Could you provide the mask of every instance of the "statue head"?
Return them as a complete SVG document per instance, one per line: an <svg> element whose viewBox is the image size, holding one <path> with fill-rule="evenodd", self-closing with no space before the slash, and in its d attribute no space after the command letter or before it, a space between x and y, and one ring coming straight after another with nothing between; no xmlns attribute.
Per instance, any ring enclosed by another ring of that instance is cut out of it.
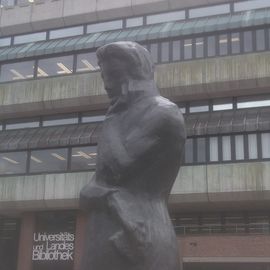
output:
<svg viewBox="0 0 270 270"><path fill-rule="evenodd" d="M154 76L154 65L150 53L142 46L137 43L133 42L114 42L101 47L96 52L100 68L101 68L101 75L103 79L105 88L108 94L109 98L114 98L120 96L122 93L122 85L127 84L130 80L139 81L146 81L153 80Z"/></svg>

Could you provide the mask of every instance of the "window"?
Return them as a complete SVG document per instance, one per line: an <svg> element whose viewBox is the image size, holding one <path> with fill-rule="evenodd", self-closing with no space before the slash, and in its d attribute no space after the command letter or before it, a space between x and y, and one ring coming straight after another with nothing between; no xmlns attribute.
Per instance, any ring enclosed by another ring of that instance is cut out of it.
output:
<svg viewBox="0 0 270 270"><path fill-rule="evenodd" d="M26 173L26 167L27 153L25 152L10 152L6 153L0 153L0 174L8 175L15 174L22 174Z"/></svg>
<svg viewBox="0 0 270 270"><path fill-rule="evenodd" d="M9 37L5 38L0 38L0 47L10 46L11 42L11 38Z"/></svg>
<svg viewBox="0 0 270 270"><path fill-rule="evenodd" d="M243 38L244 52L249 52L253 51L253 45L252 32L250 31L246 31L244 32L243 33Z"/></svg>
<svg viewBox="0 0 270 270"><path fill-rule="evenodd" d="M270 133L262 133L261 137L262 145L262 158L270 158Z"/></svg>
<svg viewBox="0 0 270 270"><path fill-rule="evenodd" d="M228 53L228 38L227 34L223 35L220 35L219 38L219 55L224 56L222 55L227 55Z"/></svg>
<svg viewBox="0 0 270 270"><path fill-rule="evenodd" d="M265 30L263 29L259 29L261 30L256 30L255 35L256 33L256 49L257 51L261 51L265 50L266 46L265 35Z"/></svg>
<svg viewBox="0 0 270 270"><path fill-rule="evenodd" d="M169 60L169 42L162 42L161 45L161 62L168 62Z"/></svg>
<svg viewBox="0 0 270 270"><path fill-rule="evenodd" d="M91 53L79 54L77 57L77 61L76 72L87 72L92 71L99 70L99 68L97 58L95 52L89 52Z"/></svg>
<svg viewBox="0 0 270 270"><path fill-rule="evenodd" d="M235 138L235 156L236 160L244 160L244 136L242 135L236 135Z"/></svg>
<svg viewBox="0 0 270 270"><path fill-rule="evenodd" d="M143 17L136 17L134 18L128 18L126 21L126 27L134 27L143 25Z"/></svg>
<svg viewBox="0 0 270 270"><path fill-rule="evenodd" d="M78 123L78 117L79 116L71 114L73 115L57 116L48 116L43 118L43 123L42 121L43 126L56 126L61 125L74 124Z"/></svg>
<svg viewBox="0 0 270 270"><path fill-rule="evenodd" d="M78 27L63 28L65 29L51 30L49 33L49 39L54 39L67 37L81 35L83 34L83 26L76 26Z"/></svg>
<svg viewBox="0 0 270 270"><path fill-rule="evenodd" d="M192 40L190 39L186 39L188 40L184 40L184 59L191 59L192 57Z"/></svg>
<svg viewBox="0 0 270 270"><path fill-rule="evenodd" d="M223 161L227 161L231 160L231 140L230 136L222 136L222 159Z"/></svg>
<svg viewBox="0 0 270 270"><path fill-rule="evenodd" d="M0 82L13 81L27 79L33 78L34 74L34 61L28 61L26 62L21 62L9 64L5 64L1 66L1 77Z"/></svg>
<svg viewBox="0 0 270 270"><path fill-rule="evenodd" d="M173 61L177 61L181 60L181 41L179 40L177 41L173 41L172 44L172 57Z"/></svg>
<svg viewBox="0 0 270 270"><path fill-rule="evenodd" d="M201 163L206 162L206 138L197 138L197 162Z"/></svg>
<svg viewBox="0 0 270 270"><path fill-rule="evenodd" d="M1 8L4 7L8 7L16 5L15 4L15 0L1 0Z"/></svg>
<svg viewBox="0 0 270 270"><path fill-rule="evenodd" d="M204 39L202 38L196 38L195 41L195 48L196 58L202 58L204 55Z"/></svg>
<svg viewBox="0 0 270 270"><path fill-rule="evenodd" d="M238 3L234 3L234 9L236 12L240 11L244 11L253 9L257 9L266 7L270 7L270 3L269 0L254 0L250 1L251 0L247 1L242 1Z"/></svg>
<svg viewBox="0 0 270 270"><path fill-rule="evenodd" d="M223 5L218 5L205 7L199 8L190 9L189 12L189 17L192 18L209 16L214 15L218 15L223 14L230 13L230 8L229 4L225 4Z"/></svg>
<svg viewBox="0 0 270 270"><path fill-rule="evenodd" d="M25 128L32 128L39 127L39 119L34 119L30 120L23 120L19 121L15 120L7 121L6 124L6 130L20 129Z"/></svg>
<svg viewBox="0 0 270 270"><path fill-rule="evenodd" d="M213 111L216 111L229 110L233 109L233 105L231 100L230 99L226 100L222 99L220 100L214 100L213 105Z"/></svg>
<svg viewBox="0 0 270 270"><path fill-rule="evenodd" d="M114 21L105 22L101 23L91 24L87 26L87 33L92 33L106 31L120 29L124 28L123 27L123 21L121 20L116 20Z"/></svg>
<svg viewBox="0 0 270 270"><path fill-rule="evenodd" d="M149 49L154 63L158 63L158 44L154 43L155 44L150 44L150 49Z"/></svg>
<svg viewBox="0 0 270 270"><path fill-rule="evenodd" d="M238 98L237 101L237 109L251 108L256 107L263 107L270 106L270 97L268 96L264 96L266 97L248 97Z"/></svg>
<svg viewBox="0 0 270 270"><path fill-rule="evenodd" d="M208 57L216 56L216 37L214 36L210 36L208 37L207 38L207 53Z"/></svg>
<svg viewBox="0 0 270 270"><path fill-rule="evenodd" d="M88 123L101 122L105 120L105 115L94 115L90 113L87 115L88 114L84 114L82 117L82 123Z"/></svg>
<svg viewBox="0 0 270 270"><path fill-rule="evenodd" d="M14 44L20 44L34 42L45 40L46 40L46 32L42 32L40 33L36 33L23 35L19 35L14 37Z"/></svg>
<svg viewBox="0 0 270 270"><path fill-rule="evenodd" d="M208 102L191 102L190 105L190 113L194 113L203 112L209 111L209 107Z"/></svg>
<svg viewBox="0 0 270 270"><path fill-rule="evenodd" d="M86 147L77 147L72 149L71 169L74 170L84 170L95 169L96 164L97 152L96 146L90 146Z"/></svg>
<svg viewBox="0 0 270 270"><path fill-rule="evenodd" d="M57 57L39 60L38 63L38 70L37 77L42 77L55 76L71 74L73 71L73 56L63 56L61 57Z"/></svg>
<svg viewBox="0 0 270 270"><path fill-rule="evenodd" d="M249 159L256 159L258 158L257 145L257 134L248 134L248 153Z"/></svg>
<svg viewBox="0 0 270 270"><path fill-rule="evenodd" d="M39 172L53 172L66 171L67 169L67 149L47 149L45 150L35 150L31 151L30 162L30 172L34 173Z"/></svg>
<svg viewBox="0 0 270 270"><path fill-rule="evenodd" d="M187 139L185 145L185 163L193 163L194 159L193 158L193 139Z"/></svg>
<svg viewBox="0 0 270 270"><path fill-rule="evenodd" d="M209 138L210 154L210 160L211 162L215 162L218 161L218 137L211 137Z"/></svg>
<svg viewBox="0 0 270 270"><path fill-rule="evenodd" d="M146 21L147 24L153 24L165 22L181 20L185 19L185 11L177 11L173 12L169 12L160 14L150 15L147 16Z"/></svg>
<svg viewBox="0 0 270 270"><path fill-rule="evenodd" d="M240 34L238 33L232 33L231 36L231 48L232 54L239 54L240 52Z"/></svg>

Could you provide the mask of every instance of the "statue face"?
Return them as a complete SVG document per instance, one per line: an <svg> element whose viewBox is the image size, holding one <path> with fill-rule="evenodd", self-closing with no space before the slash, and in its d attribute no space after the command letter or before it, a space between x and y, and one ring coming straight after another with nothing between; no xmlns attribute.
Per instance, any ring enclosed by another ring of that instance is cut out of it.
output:
<svg viewBox="0 0 270 270"><path fill-rule="evenodd" d="M99 65L101 69L101 74L104 84L105 90L106 90L109 97L110 99L115 98L120 96L121 94L122 87L123 83L127 81L128 79L126 64L122 61L116 58L112 58L105 62L100 62Z"/></svg>

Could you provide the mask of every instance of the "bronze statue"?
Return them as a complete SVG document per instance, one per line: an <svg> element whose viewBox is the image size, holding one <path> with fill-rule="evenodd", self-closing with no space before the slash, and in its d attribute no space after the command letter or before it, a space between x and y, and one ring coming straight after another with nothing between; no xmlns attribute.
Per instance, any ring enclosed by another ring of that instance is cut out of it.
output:
<svg viewBox="0 0 270 270"><path fill-rule="evenodd" d="M89 218L86 231L86 243L82 261L81 270L180 270L177 239L168 214L167 203L169 194L179 169L186 136L183 117L177 106L160 95L154 81L154 66L149 53L145 48L134 42L117 42L103 46L97 50L97 55L105 88L111 101L99 138L97 164L95 177L82 190L80 196L81 207L87 210Z"/></svg>

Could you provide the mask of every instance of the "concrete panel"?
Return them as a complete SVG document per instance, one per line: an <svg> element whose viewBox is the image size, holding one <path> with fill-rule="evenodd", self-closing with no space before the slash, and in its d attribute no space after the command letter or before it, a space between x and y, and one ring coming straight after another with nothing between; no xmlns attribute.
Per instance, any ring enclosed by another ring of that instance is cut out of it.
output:
<svg viewBox="0 0 270 270"><path fill-rule="evenodd" d="M63 16L65 24L66 25L72 25L90 22L93 22L97 20L96 7L96 1L82 0L75 0L77 1L71 0L65 0L64 3L64 7Z"/></svg>
<svg viewBox="0 0 270 270"><path fill-rule="evenodd" d="M64 26L63 14L64 8L64 0L58 0L56 1L52 1L49 3L39 4L33 5L33 7L31 19L32 28L34 31L39 30L62 27Z"/></svg>
<svg viewBox="0 0 270 270"><path fill-rule="evenodd" d="M97 2L97 16L99 20L106 20L114 18L121 18L131 16L133 15L131 0L119 0L115 1L107 0L100 0L98 1Z"/></svg>
<svg viewBox="0 0 270 270"><path fill-rule="evenodd" d="M30 6L16 6L12 8L5 9L5 8L2 9L0 25L1 25L1 34L4 35L10 35L28 32L32 32L31 21L32 5L28 5ZM16 20L13 19L16 18Z"/></svg>
<svg viewBox="0 0 270 270"><path fill-rule="evenodd" d="M198 4L201 5L207 5L208 0L200 0L200 3L198 3L198 0L181 1L177 0L169 0L169 5L171 9L180 9L189 7L198 6Z"/></svg>
<svg viewBox="0 0 270 270"><path fill-rule="evenodd" d="M167 11L169 8L169 4L168 0L132 0L132 8L134 15L137 15L146 14L164 11Z"/></svg>

